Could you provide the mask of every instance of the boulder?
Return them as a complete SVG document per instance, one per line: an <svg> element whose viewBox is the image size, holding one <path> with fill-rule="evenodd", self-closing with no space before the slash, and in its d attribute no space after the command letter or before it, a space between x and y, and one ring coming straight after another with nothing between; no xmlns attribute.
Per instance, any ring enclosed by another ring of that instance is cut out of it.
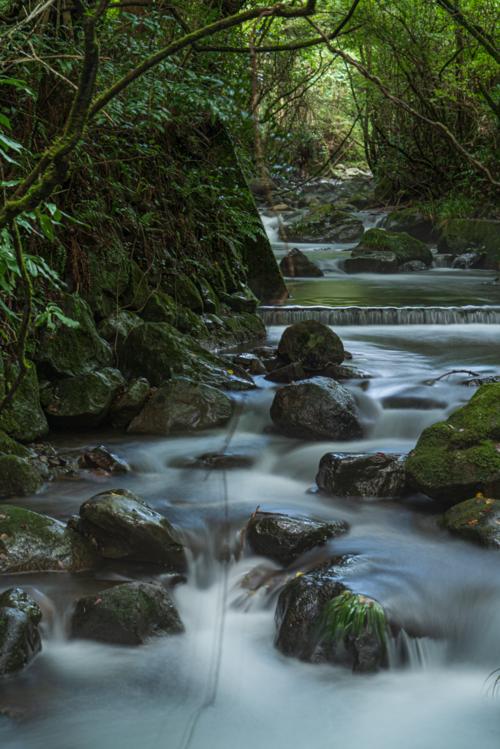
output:
<svg viewBox="0 0 500 749"><path fill-rule="evenodd" d="M450 252L458 255L471 249L478 249L486 253L488 266L492 268L498 268L500 263L500 221L488 219L452 218L447 220L440 228L441 236L438 246L439 252Z"/></svg>
<svg viewBox="0 0 500 749"><path fill-rule="evenodd" d="M265 377L266 380L281 384L286 384L302 380L308 378L301 362L294 362L289 364L272 369Z"/></svg>
<svg viewBox="0 0 500 749"><path fill-rule="evenodd" d="M324 275L323 271L312 261L309 259L305 253L296 248L292 248L288 252L281 260L279 266L282 273L285 277L320 277Z"/></svg>
<svg viewBox="0 0 500 749"><path fill-rule="evenodd" d="M59 326L55 331L45 330L38 340L35 358L39 371L50 377L59 377L63 376L72 377L87 374L95 370L111 366L113 357L109 344L98 334L90 307L87 303L76 294L65 294L59 304L65 315L78 323L78 327Z"/></svg>
<svg viewBox="0 0 500 749"><path fill-rule="evenodd" d="M350 272L396 272L416 261L423 264L425 268L430 267L433 261L433 255L429 248L421 241L405 233L396 233L377 228L373 228L364 233L361 241L351 253L351 258L345 261L345 271ZM413 269L418 266L412 265Z"/></svg>
<svg viewBox="0 0 500 749"><path fill-rule="evenodd" d="M284 363L300 362L305 370L320 371L330 364L341 364L345 357L343 343L338 335L326 325L318 321L312 320L305 320L291 325L285 329L278 346L278 354Z"/></svg>
<svg viewBox="0 0 500 749"><path fill-rule="evenodd" d="M3 503L0 507L0 573L13 573L43 571L66 571L75 572L94 567L97 562L97 556L92 546L78 534L59 521L23 508Z"/></svg>
<svg viewBox="0 0 500 749"><path fill-rule="evenodd" d="M376 601L351 591L338 578L336 568L332 566L313 571L295 578L286 584L279 597L275 616L277 628L276 645L283 654L311 662L329 662L349 667L358 672L373 672L387 665L387 625L384 610Z"/></svg>
<svg viewBox="0 0 500 749"><path fill-rule="evenodd" d="M113 348L123 343L131 331L136 327L142 323L142 321L138 314L127 310L119 310L101 321L98 326L98 331L101 337L110 344Z"/></svg>
<svg viewBox="0 0 500 749"><path fill-rule="evenodd" d="M86 451L80 456L78 461L80 468L101 471L107 474L124 474L131 470L127 462L110 451L103 445L101 445Z"/></svg>
<svg viewBox="0 0 500 749"><path fill-rule="evenodd" d="M390 212L383 223L383 228L389 231L399 233L403 232L424 242L430 242L437 239L438 233L436 228L431 220L418 209L413 207L407 207Z"/></svg>
<svg viewBox="0 0 500 749"><path fill-rule="evenodd" d="M423 431L414 449L409 455L406 467L411 487L439 502L454 504L482 492L490 496L497 496L500 491L500 382L482 385L467 404L453 413L447 420L436 423Z"/></svg>
<svg viewBox="0 0 500 749"><path fill-rule="evenodd" d="M311 205L306 213L280 229L281 236L285 241L302 242L338 242L345 243L357 241L363 235L364 229L362 221L356 218L349 212L340 210L329 204Z"/></svg>
<svg viewBox="0 0 500 749"><path fill-rule="evenodd" d="M442 525L452 533L465 539L470 540L484 546L500 549L500 500L485 497L479 495L474 498L459 503L450 508L444 515L442 519Z"/></svg>
<svg viewBox="0 0 500 749"><path fill-rule="evenodd" d="M38 469L29 458L12 455L0 454L0 498L4 498L16 496L27 496L35 493L43 485L43 477Z"/></svg>
<svg viewBox="0 0 500 749"><path fill-rule="evenodd" d="M196 383L189 380L173 380L159 388L149 400L138 416L134 418L128 428L128 432L135 434L149 434L166 435L177 432L198 430L221 426L229 420L232 414L232 403L229 397L211 386Z"/></svg>
<svg viewBox="0 0 500 749"><path fill-rule="evenodd" d="M232 361L238 366L242 367L252 375L260 375L265 374L267 370L262 360L256 355L252 353L240 353L242 354L237 354L231 357Z"/></svg>
<svg viewBox="0 0 500 749"><path fill-rule="evenodd" d="M30 442L48 433L48 423L41 406L38 379L36 369L31 363L28 370L16 391L12 400L0 413L0 429L21 442ZM0 401L3 399L12 382L16 379L18 372L17 366L6 363L0 352Z"/></svg>
<svg viewBox="0 0 500 749"><path fill-rule="evenodd" d="M118 392L111 404L109 413L111 424L118 429L123 429L127 427L135 416L141 411L147 400L151 392L151 388L147 379L138 377L132 380L122 389Z"/></svg>
<svg viewBox="0 0 500 749"><path fill-rule="evenodd" d="M451 265L452 268L467 269L480 268L485 267L485 261L486 257L485 253L474 251L471 251L461 254L454 258Z"/></svg>
<svg viewBox="0 0 500 749"><path fill-rule="evenodd" d="M159 585L141 582L133 582L119 585L80 599L76 604L71 623L71 637L75 638L95 640L101 642L120 645L140 645L153 636L180 634L184 628L174 603L166 590Z"/></svg>
<svg viewBox="0 0 500 749"><path fill-rule="evenodd" d="M403 455L380 453L370 455L338 453L327 453L321 459L316 481L319 488L329 494L344 497L376 497L381 498L400 497L405 494L406 484L405 459Z"/></svg>
<svg viewBox="0 0 500 749"><path fill-rule="evenodd" d="M327 378L316 377L311 379L287 385L277 391L271 407L271 418L279 431L289 436L307 439L323 439L346 440L357 438L363 435L355 401L350 391L335 381Z"/></svg>
<svg viewBox="0 0 500 749"><path fill-rule="evenodd" d="M257 554L271 559L283 565L288 566L294 562L304 553L318 546L324 545L328 540L347 532L348 524L343 521L323 522L304 517L295 517L281 513L267 512L257 510L251 517L245 528L245 538L252 550Z"/></svg>
<svg viewBox="0 0 500 749"><path fill-rule="evenodd" d="M0 595L0 676L10 675L23 669L41 650L41 639L38 627L42 617L42 613L36 602L20 588L11 588Z"/></svg>
<svg viewBox="0 0 500 749"><path fill-rule="evenodd" d="M103 558L120 559L157 564L172 570L183 572L187 566L185 552L176 532L168 520L148 506L143 499L129 491L117 489L98 494L83 503L79 510L80 517L75 526L79 533L89 540Z"/></svg>
<svg viewBox="0 0 500 749"><path fill-rule="evenodd" d="M60 380L46 384L42 390L42 402L47 416L52 427L57 428L85 429L98 425L104 421L108 414L112 402L115 396L125 385L125 380L118 369L107 368L102 370Z"/></svg>

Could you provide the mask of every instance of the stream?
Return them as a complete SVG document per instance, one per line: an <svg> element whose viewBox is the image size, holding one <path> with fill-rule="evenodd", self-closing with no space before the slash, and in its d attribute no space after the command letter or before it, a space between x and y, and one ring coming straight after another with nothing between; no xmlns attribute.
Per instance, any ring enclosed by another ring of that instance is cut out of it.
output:
<svg viewBox="0 0 500 749"><path fill-rule="evenodd" d="M370 452L411 450L422 430L469 400L475 389L461 384L460 376L449 376L431 385L425 383L450 370L468 369L483 375L499 374L500 290L493 271L435 269L422 273L347 276L338 265L348 245L301 245L326 273L320 278L290 280L290 298L283 309L263 309L270 344L277 343L285 325L309 315L335 326L356 367L371 373L371 380L349 380L365 426L365 438L350 443L304 442L272 433L269 410L276 386L257 376L257 390L236 394L242 405L229 450L255 457L253 468L209 472L172 466L176 459L224 449L226 430L168 438L140 438L114 433L57 436L58 443L75 450L103 443L128 461L133 471L121 477L96 477L53 483L41 493L15 503L66 520L85 499L108 488L125 487L137 493L181 529L192 552L187 584L174 587L173 595L187 630L183 636L158 638L137 649L67 639L67 620L75 599L122 580L167 580L167 576L140 565L108 564L96 573L4 575L3 588L20 584L37 598L44 610L44 649L28 670L2 684L1 705L27 712L22 722L0 721L1 749L146 749L163 746L173 749L304 749L358 749L366 744L373 749L470 749L470 745L497 749L500 731L500 697L494 696L488 675L500 665L500 569L497 553L453 538L437 527L435 512L423 497L401 502L333 499L314 492L314 481L320 457L327 451ZM326 554L353 556L342 572L354 590L376 598L388 612L395 612L406 630L432 632L434 637L407 638L408 663L403 666L395 655L390 668L375 675L354 675L342 667L306 664L283 656L273 647L275 597L241 590L240 580L263 559L247 556L227 566L222 560L226 546L236 542L238 532L258 505L263 509L310 515L319 519L346 519L352 531L328 543ZM278 259L287 249L277 239L274 219L264 219ZM376 218L366 215L366 225L374 225Z"/></svg>

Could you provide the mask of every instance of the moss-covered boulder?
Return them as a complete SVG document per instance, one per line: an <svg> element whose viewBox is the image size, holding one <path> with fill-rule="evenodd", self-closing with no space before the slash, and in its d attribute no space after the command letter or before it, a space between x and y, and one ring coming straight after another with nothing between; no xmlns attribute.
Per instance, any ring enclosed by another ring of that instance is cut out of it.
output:
<svg viewBox="0 0 500 749"><path fill-rule="evenodd" d="M493 496L500 496L500 383L491 383L480 387L468 404L454 412L446 421L439 422L424 430L406 463L407 476L412 487L438 501L450 504L455 504L480 492Z"/></svg>
<svg viewBox="0 0 500 749"><path fill-rule="evenodd" d="M280 233L285 241L310 242L332 242L347 243L359 240L363 235L364 230L362 221L354 217L351 213L339 210L330 204L326 204L311 207L306 214L283 227Z"/></svg>
<svg viewBox="0 0 500 749"><path fill-rule="evenodd" d="M459 503L450 508L444 515L442 519L442 526L454 534L484 546L500 549L500 500L479 495L474 498Z"/></svg>
<svg viewBox="0 0 500 749"><path fill-rule="evenodd" d="M125 379L117 369L107 368L102 370L49 383L42 389L42 400L45 412L52 427L59 428L86 429L100 424L107 416L112 402L116 394L125 387Z"/></svg>
<svg viewBox="0 0 500 749"><path fill-rule="evenodd" d="M13 439L4 432L0 430L0 454L9 455L13 455L24 458L28 458L32 456L32 452L29 448Z"/></svg>
<svg viewBox="0 0 500 749"><path fill-rule="evenodd" d="M0 573L13 573L39 571L69 571L74 572L94 567L97 561L97 556L91 544L80 535L57 520L17 506L2 504L0 508Z"/></svg>
<svg viewBox="0 0 500 749"><path fill-rule="evenodd" d="M438 232L432 220L418 209L419 208L411 207L401 208L390 212L383 223L383 228L389 231L399 233L403 232L412 236L424 242L430 242L438 237Z"/></svg>
<svg viewBox="0 0 500 749"><path fill-rule="evenodd" d="M128 491L116 489L96 495L82 504L80 508L80 519L74 527L87 538L103 557L113 559L125 559L133 561L154 563L177 572L185 571L187 564L184 549L175 530L168 520L148 506L143 499Z"/></svg>
<svg viewBox="0 0 500 749"><path fill-rule="evenodd" d="M128 335L136 326L141 324L142 321L138 314L127 310L121 310L111 314L100 322L98 326L98 331L101 337L110 344L113 349L122 343L126 339Z"/></svg>
<svg viewBox="0 0 500 749"><path fill-rule="evenodd" d="M43 485L43 477L39 471L29 458L12 455L0 454L0 498L5 498L19 496L27 496L35 493Z"/></svg>
<svg viewBox="0 0 500 749"><path fill-rule="evenodd" d="M344 440L355 439L363 434L355 401L350 391L335 381L324 377L315 377L308 380L292 383L281 388L277 391L272 404L270 414L275 427L282 433L288 436L306 439L321 440L325 439Z"/></svg>
<svg viewBox="0 0 500 749"><path fill-rule="evenodd" d="M200 430L220 426L228 422L232 414L232 403L229 397L213 387L184 379L173 380L159 388L148 401L142 411L133 420L129 426L128 431L134 434L151 434L166 435L177 432Z"/></svg>
<svg viewBox="0 0 500 749"><path fill-rule="evenodd" d="M0 414L0 429L21 442L30 442L48 433L48 423L41 406L38 379L35 367L31 364L12 400ZM18 371L17 366L7 364L0 352L0 402L15 379Z"/></svg>
<svg viewBox="0 0 500 749"><path fill-rule="evenodd" d="M285 364L297 362L301 364L305 370L322 371L330 364L341 364L345 357L344 348L340 337L326 325L318 321L312 320L306 320L294 324L285 329L278 346L278 355Z"/></svg>
<svg viewBox="0 0 500 749"><path fill-rule="evenodd" d="M42 613L36 602L24 591L20 588L12 588L0 594L0 676L10 675L23 669L37 654L41 649L41 639L38 627L42 617Z"/></svg>
<svg viewBox="0 0 500 749"><path fill-rule="evenodd" d="M159 585L141 582L121 584L79 600L76 605L71 622L71 634L72 638L87 639L118 645L140 645L153 636L180 634L184 631L184 627L174 604L168 592Z"/></svg>
<svg viewBox="0 0 500 749"><path fill-rule="evenodd" d="M39 371L50 377L59 376L74 376L86 374L100 368L109 367L112 363L113 356L110 346L98 333L90 307L83 299L76 294L66 294L59 303L66 316L78 323L78 327L59 327L54 331L45 331L41 336L38 342L35 358Z"/></svg>
<svg viewBox="0 0 500 749"><path fill-rule="evenodd" d="M256 511L251 517L245 528L245 538L253 552L271 559L286 566L293 563L303 554L318 546L324 545L328 540L347 532L349 526L345 521L323 522L304 517L293 516L281 513Z"/></svg>
<svg viewBox="0 0 500 749"><path fill-rule="evenodd" d="M409 268L408 264L418 261L428 268L432 264L433 258L431 251L423 242L408 234L391 232L378 228L373 228L364 233L361 241L351 253L351 257L345 261L345 268L347 272L396 272L404 266Z"/></svg>
<svg viewBox="0 0 500 749"><path fill-rule="evenodd" d="M472 248L481 250L485 252L492 267L498 267L500 263L500 221L488 219L473 219L455 218L446 220L441 227L441 237L438 247L441 252L450 252L454 254L460 254Z"/></svg>
<svg viewBox="0 0 500 749"><path fill-rule="evenodd" d="M109 413L111 424L116 428L126 428L132 420L142 409L151 393L151 388L147 379L139 377L132 380L122 389L118 392L111 404Z"/></svg>

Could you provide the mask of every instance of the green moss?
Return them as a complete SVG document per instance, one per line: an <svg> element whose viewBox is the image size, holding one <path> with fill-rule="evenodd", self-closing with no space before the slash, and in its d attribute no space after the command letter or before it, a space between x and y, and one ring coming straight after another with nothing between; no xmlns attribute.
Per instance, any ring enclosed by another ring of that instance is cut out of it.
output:
<svg viewBox="0 0 500 749"><path fill-rule="evenodd" d="M480 495L472 499L467 500L456 505L445 513L441 521L442 525L454 534L483 545L500 548L500 500L488 498Z"/></svg>
<svg viewBox="0 0 500 749"><path fill-rule="evenodd" d="M37 373L35 367L31 365L21 384L17 390L12 401L0 414L0 429L14 438L24 442L28 442L36 439L48 432L48 424L41 408ZM5 365L2 355L0 353L0 400L2 399L7 389L14 380L18 371L17 367L10 365Z"/></svg>
<svg viewBox="0 0 500 749"><path fill-rule="evenodd" d="M21 457L14 455L0 455L0 497L25 496L33 494L39 489L43 482L42 478L39 472L30 462L27 458Z"/></svg>
<svg viewBox="0 0 500 749"><path fill-rule="evenodd" d="M366 231L360 242L352 253L352 257L357 257L362 256L364 252L391 252L397 257L399 265L416 260L423 262L428 266L432 264L432 253L424 243L412 236L403 232L399 233L391 232L378 228L374 228Z"/></svg>
<svg viewBox="0 0 500 749"><path fill-rule="evenodd" d="M459 253L472 248L483 249L491 261L498 264L500 260L500 221L483 219L452 218L445 221L441 228L441 235L440 250Z"/></svg>
<svg viewBox="0 0 500 749"><path fill-rule="evenodd" d="M20 444L10 437L4 432L0 430L0 454L13 455L24 458L29 458L31 454L29 450L21 444Z"/></svg>

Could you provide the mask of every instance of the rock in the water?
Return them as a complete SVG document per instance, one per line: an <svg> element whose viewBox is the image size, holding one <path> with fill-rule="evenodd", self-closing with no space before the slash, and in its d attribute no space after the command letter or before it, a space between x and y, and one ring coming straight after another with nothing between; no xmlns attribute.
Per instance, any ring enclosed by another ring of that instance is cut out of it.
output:
<svg viewBox="0 0 500 749"><path fill-rule="evenodd" d="M381 498L400 497L404 495L406 488L405 456L378 452L372 455L339 453L327 453L321 459L316 481L320 489L334 496L351 497L376 497Z"/></svg>
<svg viewBox="0 0 500 749"><path fill-rule="evenodd" d="M295 362L272 369L264 378L269 381L281 384L286 384L302 380L307 378L307 375L301 363L299 362Z"/></svg>
<svg viewBox="0 0 500 749"><path fill-rule="evenodd" d="M42 402L51 426L55 428L65 428L84 429L99 425L107 416L112 402L116 394L125 384L124 378L118 370L111 368L61 380L48 384L42 390Z"/></svg>
<svg viewBox="0 0 500 749"><path fill-rule="evenodd" d="M351 254L351 258L345 261L345 271L350 272L380 272L385 273L396 272L404 268L411 269L407 264L412 263L411 270L420 269L421 266L412 265L417 261L427 268L432 264L433 258L431 251L424 243L408 234L389 232L379 228L375 228L367 231L360 242Z"/></svg>
<svg viewBox="0 0 500 749"><path fill-rule="evenodd" d="M103 444L83 453L79 459L79 466L86 469L103 471L109 474L121 474L126 473L131 469L127 462L110 451Z"/></svg>
<svg viewBox="0 0 500 749"><path fill-rule="evenodd" d="M457 256L452 263L452 268L467 269L484 267L486 258L486 254L484 253L474 251L470 251Z"/></svg>
<svg viewBox="0 0 500 749"><path fill-rule="evenodd" d="M322 270L312 261L309 259L305 253L296 248L292 248L282 259L280 263L280 270L285 277L319 277L324 275Z"/></svg>
<svg viewBox="0 0 500 749"><path fill-rule="evenodd" d="M138 416L134 418L128 428L129 433L140 434L148 434L167 435L173 432L199 430L223 425L229 420L232 414L232 402L225 394L210 386L196 383L188 380L180 379L171 381L159 388L150 399Z"/></svg>
<svg viewBox="0 0 500 749"><path fill-rule="evenodd" d="M278 390L271 406L271 418L279 431L289 436L310 439L332 439L345 440L361 437L362 431L355 401L349 390L333 380L322 377L316 377L308 380L290 384Z"/></svg>
<svg viewBox="0 0 500 749"><path fill-rule="evenodd" d="M399 266L399 272L419 272L427 270L427 265L420 260L412 260L407 262L406 262Z"/></svg>
<svg viewBox="0 0 500 749"><path fill-rule="evenodd" d="M447 402L430 397L426 397L421 395L414 395L409 392L406 395L404 392L388 396L382 399L382 404L384 408L389 410L393 409L397 410L401 409L408 410L414 409L419 411L426 410L433 410L446 408L448 404Z"/></svg>
<svg viewBox="0 0 500 749"><path fill-rule="evenodd" d="M414 449L409 455L406 466L408 478L413 488L440 502L455 504L480 492L493 496L500 496L500 383L491 383L480 387L468 404L454 412L446 421L438 422L423 431Z"/></svg>
<svg viewBox="0 0 500 749"><path fill-rule="evenodd" d="M185 571L187 564L184 549L175 530L168 520L152 509L141 498L129 491L117 489L100 493L83 503L80 508L80 519L76 525L77 530L87 538L104 558L126 559L134 561L158 564L174 571Z"/></svg>
<svg viewBox="0 0 500 749"><path fill-rule="evenodd" d="M126 428L135 416L137 416L145 404L151 392L151 388L148 381L144 378L137 378L130 381L125 388L120 390L111 404L109 414L112 425L116 428Z"/></svg>
<svg viewBox="0 0 500 749"><path fill-rule="evenodd" d="M171 467L184 468L190 468L206 470L232 470L236 469L249 468L256 462L254 456L228 452L223 453L206 453L194 458L176 458L170 462Z"/></svg>
<svg viewBox="0 0 500 749"><path fill-rule="evenodd" d="M438 233L432 221L419 210L411 207L396 210L389 213L383 224L383 228L391 232L406 233L424 242L430 242L438 237Z"/></svg>
<svg viewBox="0 0 500 749"><path fill-rule="evenodd" d="M126 645L140 645L153 636L180 634L185 630L173 601L165 589L155 584L139 582L121 584L98 593L81 599L77 602L71 623L71 634L72 638L87 639L113 644Z"/></svg>
<svg viewBox="0 0 500 749"><path fill-rule="evenodd" d="M35 359L38 367L41 371L50 376L62 376L71 377L87 374L95 370L111 366L113 357L111 348L107 342L98 334L90 307L87 303L76 294L65 294L59 304L66 316L78 322L78 327L60 327L55 331L45 331L38 341Z"/></svg>
<svg viewBox="0 0 500 749"><path fill-rule="evenodd" d="M500 549L500 500L479 496L459 503L450 508L444 515L442 521L443 526L452 533L485 546Z"/></svg>
<svg viewBox="0 0 500 749"><path fill-rule="evenodd" d="M364 229L362 221L346 211L339 210L329 203L322 205L311 205L307 212L281 229L280 234L285 241L310 242L318 241L327 242L353 242L357 240L363 235Z"/></svg>
<svg viewBox="0 0 500 749"><path fill-rule="evenodd" d="M397 257L393 252L364 251L362 255L351 256L344 261L344 270L348 273L394 273L398 271L399 265Z"/></svg>
<svg viewBox="0 0 500 749"><path fill-rule="evenodd" d="M39 385L35 366L31 364L20 385L16 391L12 400L0 413L0 429L21 442L30 442L48 433L48 424L40 402ZM19 370L16 366L6 363L0 351L0 402L17 376Z"/></svg>
<svg viewBox="0 0 500 749"><path fill-rule="evenodd" d="M241 354L237 354L232 357L231 358L234 363L248 371L252 375L260 375L265 374L267 370L263 362L256 354L250 353L243 353Z"/></svg>
<svg viewBox="0 0 500 749"><path fill-rule="evenodd" d="M280 513L256 511L251 517L246 526L245 537L249 545L255 553L269 558L283 565L290 565L303 554L315 547L323 545L330 539L347 532L349 526L345 521L323 522L304 517L296 517Z"/></svg>
<svg viewBox="0 0 500 749"><path fill-rule="evenodd" d="M21 670L32 660L41 649L41 639L38 627L42 617L42 613L37 603L20 588L11 588L0 595L0 676L8 675Z"/></svg>
<svg viewBox="0 0 500 749"><path fill-rule="evenodd" d="M305 370L320 371L330 364L341 364L345 357L343 344L338 335L326 325L318 321L312 320L306 320L291 325L284 331L278 346L278 355L286 363L300 362Z"/></svg>
<svg viewBox="0 0 500 749"><path fill-rule="evenodd" d="M0 573L11 573L41 571L66 571L75 572L94 567L97 561L97 556L91 544L61 522L20 507L4 504L0 508Z"/></svg>
<svg viewBox="0 0 500 749"><path fill-rule="evenodd" d="M14 455L8 455L0 454L0 498L19 496L27 496L36 492L43 485L43 478L37 467L27 458Z"/></svg>
<svg viewBox="0 0 500 749"><path fill-rule="evenodd" d="M387 664L386 625L384 610L375 600L351 592L338 578L334 567L326 567L295 578L286 585L279 597L276 612L277 635L276 644L279 650L286 655L310 662L329 662L351 667L354 671L363 672L376 671Z"/></svg>
<svg viewBox="0 0 500 749"><path fill-rule="evenodd" d="M473 248L486 252L488 267L497 268L500 256L500 221L489 219L450 218L440 227L442 235L438 247L441 252L463 253Z"/></svg>

